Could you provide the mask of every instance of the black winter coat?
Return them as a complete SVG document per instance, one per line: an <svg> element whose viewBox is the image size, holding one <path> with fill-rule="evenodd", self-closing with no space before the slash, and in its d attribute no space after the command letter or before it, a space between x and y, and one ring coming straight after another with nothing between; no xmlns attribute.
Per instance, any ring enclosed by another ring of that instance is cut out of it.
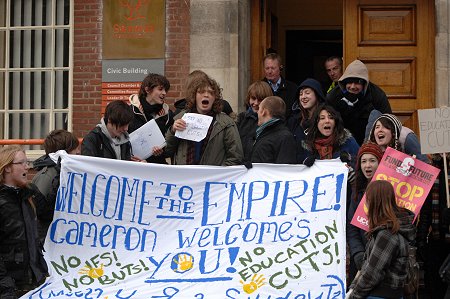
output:
<svg viewBox="0 0 450 299"><path fill-rule="evenodd" d="M306 134L305 132L307 128L303 127L301 123L301 119L300 112L299 110L294 110L287 122L287 126L293 135L296 142L297 159L297 163L299 164L303 163L304 159L305 159L304 154L304 148L306 148Z"/></svg>
<svg viewBox="0 0 450 299"><path fill-rule="evenodd" d="M82 155L112 159L116 159L116 155L114 150L111 145L108 139L102 132L100 127L96 127L86 135L83 140L81 147L81 153ZM121 160L131 160L131 142L127 142L121 145Z"/></svg>
<svg viewBox="0 0 450 299"><path fill-rule="evenodd" d="M364 94L352 108L341 100L345 95L339 86L335 88L327 94L327 103L335 108L340 113L344 123L344 127L350 131L360 146L363 143L365 135L365 131L371 111L375 109L383 113L392 113L392 111L387 97L383 90L376 85L370 82Z"/></svg>
<svg viewBox="0 0 450 299"><path fill-rule="evenodd" d="M4 185L0 185L0 297L13 294L14 289L21 288L24 286L37 286L45 279L48 269L42 254L42 247L38 237L37 230L36 214L32 202L34 206L35 197L40 195L38 191L28 188L24 188L18 189Z"/></svg>
<svg viewBox="0 0 450 299"><path fill-rule="evenodd" d="M293 104L296 100L295 97L297 90L297 85L294 83L285 79L285 78L281 77L281 81L279 86L276 92L272 90L274 96L277 96L283 99L286 105L286 111L285 120L287 120L291 114L292 113L292 109ZM265 78L261 80L265 82L267 82L270 86L267 79Z"/></svg>
<svg viewBox="0 0 450 299"><path fill-rule="evenodd" d="M257 114L255 113L249 107L249 110L240 113L237 118L237 122L236 122L241 140L242 145L244 154L244 161L250 161L250 157L253 145L255 140L258 118Z"/></svg>
<svg viewBox="0 0 450 299"><path fill-rule="evenodd" d="M250 161L253 163L262 163L285 164L296 164L296 144L293 135L287 128L282 121L277 121L264 129L253 144Z"/></svg>

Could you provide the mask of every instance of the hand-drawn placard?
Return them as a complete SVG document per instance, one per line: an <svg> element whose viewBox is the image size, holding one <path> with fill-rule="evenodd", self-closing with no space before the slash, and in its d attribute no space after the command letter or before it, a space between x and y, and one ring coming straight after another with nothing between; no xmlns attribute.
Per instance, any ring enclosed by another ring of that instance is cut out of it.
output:
<svg viewBox="0 0 450 299"><path fill-rule="evenodd" d="M346 248L345 244L347 168L338 160L317 161L311 168L300 165L280 165L254 164L252 170L241 166L224 167L212 166L174 166L62 154L60 187L53 220L45 241L45 255L51 275L41 287L27 294L22 298L128 298L133 299L154 298L190 299L195 298L214 299L233 298L237 299L276 298L344 298L345 291Z"/></svg>
<svg viewBox="0 0 450 299"><path fill-rule="evenodd" d="M153 119L148 122L130 134L130 140L132 147L133 155L142 159L146 159L153 154L153 147L157 146L161 148L165 146L165 139L160 130L155 120Z"/></svg>
<svg viewBox="0 0 450 299"><path fill-rule="evenodd" d="M428 109L422 109L418 110L421 151L424 154L439 153L450 152L450 107L440 107L442 108Z"/></svg>
<svg viewBox="0 0 450 299"><path fill-rule="evenodd" d="M182 131L176 131L175 136L182 139L192 140L197 142L202 140L207 136L208 129L211 124L213 118L211 116L194 113L185 113L182 118L186 123L186 129Z"/></svg>

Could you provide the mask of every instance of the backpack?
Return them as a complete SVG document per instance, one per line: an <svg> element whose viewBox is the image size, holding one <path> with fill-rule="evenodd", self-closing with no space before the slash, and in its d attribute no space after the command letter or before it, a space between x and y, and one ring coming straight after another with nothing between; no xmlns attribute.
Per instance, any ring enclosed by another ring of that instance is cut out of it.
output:
<svg viewBox="0 0 450 299"><path fill-rule="evenodd" d="M408 246L408 258L406 268L406 279L404 285L403 292L404 290L405 298L407 296L411 298L418 298L419 280L419 265L416 259L416 255L417 247L410 244Z"/></svg>

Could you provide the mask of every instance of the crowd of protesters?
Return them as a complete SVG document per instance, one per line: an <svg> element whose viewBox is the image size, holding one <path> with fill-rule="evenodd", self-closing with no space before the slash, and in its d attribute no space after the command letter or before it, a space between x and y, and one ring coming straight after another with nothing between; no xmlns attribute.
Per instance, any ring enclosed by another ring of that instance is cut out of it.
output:
<svg viewBox="0 0 450 299"><path fill-rule="evenodd" d="M424 262L425 286L431 298L446 298L447 284L439 276L439 268L450 252L449 209L446 204L446 177L443 171L434 185L416 222L413 213L397 206L393 186L385 181L371 180L388 146L444 170L443 160L449 162L440 155L427 156L422 154L417 136L393 114L387 96L381 88L369 80L369 71L362 61L354 60L344 71L342 58L335 56L326 59L324 66L332 82L330 86L323 86L315 79L309 78L297 85L281 76L283 67L280 55L271 52L263 60L265 77L249 86L245 102L245 111L236 116L228 102L223 99L220 86L212 77L200 70L193 71L186 80L184 98L177 101L173 110L165 101L171 83L161 74L148 74L143 80L138 94L130 95L129 102L115 101L108 104L99 124L88 133L80 144L76 136L64 130L56 130L49 133L44 142L45 155L35 161L33 166L37 172L31 183L27 182L27 173L30 168L25 151L17 145L0 148L0 299L16 298L43 282L47 274L47 266L42 257L42 245L52 219L59 183L60 164L50 159L49 154L61 150L74 154L147 163L183 165L212 165L221 166L244 165L249 169L253 163L302 164L309 168L318 160L339 158L349 168L347 205L348 283L347 298L406 298L402 288L406 278L406 259L408 244L414 243L418 248L418 258ZM151 157L134 156L129 134L137 130L151 120L155 121L166 140L165 146L151 148ZM200 142L179 138L177 133L188 129L184 116L188 112L213 118L205 136ZM365 193L370 231L364 231L350 224L356 209Z"/></svg>

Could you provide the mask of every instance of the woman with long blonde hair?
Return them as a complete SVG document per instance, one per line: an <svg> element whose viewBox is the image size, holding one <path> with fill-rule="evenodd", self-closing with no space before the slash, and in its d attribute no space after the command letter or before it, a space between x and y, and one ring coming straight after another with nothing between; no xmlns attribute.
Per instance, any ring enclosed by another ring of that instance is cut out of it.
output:
<svg viewBox="0 0 450 299"><path fill-rule="evenodd" d="M29 187L27 177L30 166L24 151L20 146L8 146L0 149L0 298L17 298L40 285L45 279L48 269L42 255L42 246L40 246L37 230L35 199L40 193Z"/></svg>

